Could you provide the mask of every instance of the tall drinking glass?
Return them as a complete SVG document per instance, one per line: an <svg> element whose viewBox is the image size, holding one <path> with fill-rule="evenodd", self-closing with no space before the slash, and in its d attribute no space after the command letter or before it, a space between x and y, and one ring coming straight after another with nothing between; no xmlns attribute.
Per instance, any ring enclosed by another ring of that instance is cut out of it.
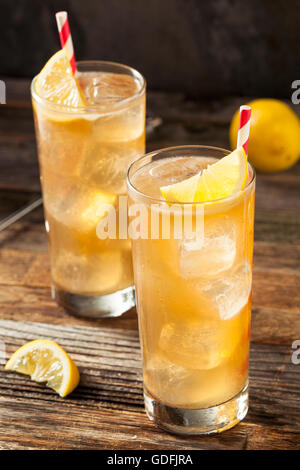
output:
<svg viewBox="0 0 300 470"><path fill-rule="evenodd" d="M248 166L249 178L244 189L222 199L200 203L184 204L164 201L160 193L159 187L181 181L197 173L230 152L219 148L199 146L184 146L157 151L140 158L130 166L127 178L129 198L129 228L144 225L136 234L132 229L133 262L143 359L144 394L146 411L150 419L171 432L187 434L205 434L222 431L231 427L244 418L248 409L248 369L251 291L254 211L255 177L253 167ZM133 222L139 216L139 223Z"/></svg>
<svg viewBox="0 0 300 470"><path fill-rule="evenodd" d="M88 104L81 108L64 107L40 97L36 90L36 76L33 80L31 89L32 95L43 197L46 229L48 234L53 290L53 294L59 304L75 314L98 317L118 316L135 305L130 240L100 240L96 233L97 225L103 216L101 208L106 204L114 205L117 212L119 196L126 194L126 171L130 163L145 152L145 82L140 73L129 67L114 63L98 61L78 62L78 79Z"/></svg>

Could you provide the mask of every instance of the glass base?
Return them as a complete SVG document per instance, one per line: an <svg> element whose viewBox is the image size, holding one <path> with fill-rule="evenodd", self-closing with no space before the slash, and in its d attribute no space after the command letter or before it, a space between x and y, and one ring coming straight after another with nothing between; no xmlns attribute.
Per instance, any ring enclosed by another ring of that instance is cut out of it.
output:
<svg viewBox="0 0 300 470"><path fill-rule="evenodd" d="M144 390L144 395L146 412L150 420L155 422L158 426L165 430L175 434L196 435L217 433L222 432L234 426L244 418L248 411L248 383L241 392L227 402L205 409L183 409L175 408L165 405L154 398L148 391Z"/></svg>
<svg viewBox="0 0 300 470"><path fill-rule="evenodd" d="M60 305L69 312L80 317L95 318L101 318L118 317L136 305L134 285L111 294L100 296L88 296L67 292L55 286L52 286L52 296L56 301Z"/></svg>

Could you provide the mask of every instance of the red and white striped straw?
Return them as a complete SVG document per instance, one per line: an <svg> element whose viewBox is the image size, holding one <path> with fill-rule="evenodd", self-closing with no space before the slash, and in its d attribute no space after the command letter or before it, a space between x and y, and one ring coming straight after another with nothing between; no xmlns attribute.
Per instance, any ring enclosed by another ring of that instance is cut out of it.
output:
<svg viewBox="0 0 300 470"><path fill-rule="evenodd" d="M73 45L69 24L67 12L62 11L55 14L56 18L58 29L61 45L64 50L69 61L72 69L73 75L75 76L77 72L77 69L75 57Z"/></svg>
<svg viewBox="0 0 300 470"><path fill-rule="evenodd" d="M250 127L251 109L248 105L244 105L240 107L239 124L238 134L237 141L237 148L242 147L243 147L247 155L248 153L248 147L249 137Z"/></svg>

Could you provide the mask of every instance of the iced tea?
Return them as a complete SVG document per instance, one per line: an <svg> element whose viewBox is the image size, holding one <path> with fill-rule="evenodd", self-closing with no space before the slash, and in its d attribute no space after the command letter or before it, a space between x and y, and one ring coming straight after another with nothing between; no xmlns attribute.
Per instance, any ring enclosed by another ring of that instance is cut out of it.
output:
<svg viewBox="0 0 300 470"><path fill-rule="evenodd" d="M213 148L196 146L162 150L141 158L131 166L128 176L130 205L139 204L147 210L148 227L153 226L153 220L159 220L159 235L155 238L149 229L148 237L133 239L134 272L143 356L144 385L146 408L149 416L162 426L172 431L192 434L213 432L231 427L245 415L248 409L247 397L250 321L254 202L254 175L250 164L248 181L245 189L222 200L198 204L181 204L164 202L159 187L179 182L194 175L229 152ZM175 233L179 218L184 219L184 214L192 216L192 234L183 232L180 237ZM163 234L163 219L167 213L170 221L170 239ZM196 211L199 212L201 227L196 231Z"/></svg>
<svg viewBox="0 0 300 470"><path fill-rule="evenodd" d="M118 208L118 197L126 193L126 171L129 164L144 152L145 144L145 84L141 75L128 67L106 62L78 62L78 79L86 101L86 108L74 111L55 105L39 97L35 91L35 80L33 81L32 90L36 130L45 215L46 229L48 233L51 262L51 271L55 296L67 309L85 315L105 316L118 315L134 305L132 264L130 240L101 240L97 237L96 228L102 216L101 208L102 204L111 204Z"/></svg>

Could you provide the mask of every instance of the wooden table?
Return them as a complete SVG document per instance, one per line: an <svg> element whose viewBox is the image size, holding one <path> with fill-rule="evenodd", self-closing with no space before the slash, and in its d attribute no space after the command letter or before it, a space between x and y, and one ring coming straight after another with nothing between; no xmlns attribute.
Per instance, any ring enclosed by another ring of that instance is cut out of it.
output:
<svg viewBox="0 0 300 470"><path fill-rule="evenodd" d="M0 352L0 449L232 449L300 449L300 365L294 365L291 360L293 341L300 339L300 164L285 173L257 176L252 337L250 372L250 408L247 418L236 427L220 435L205 437L178 437L161 431L147 419L143 406L140 352L135 309L117 320L82 320L69 315L50 298L49 264L42 210L38 209L0 234L0 338L6 345ZM20 206L36 197L40 191L31 108L28 101L27 82L8 82L7 93L12 102L0 106L0 218L4 217ZM179 144L209 144L228 147L228 125L233 112L245 99L232 98L210 102L195 102L186 100L182 94L149 93L148 110L163 119L163 124L149 139L148 150ZM67 399L61 399L50 390L21 376L3 372L3 365L8 356L25 342L41 336L57 341L70 352L80 369L82 379L79 387Z"/></svg>

